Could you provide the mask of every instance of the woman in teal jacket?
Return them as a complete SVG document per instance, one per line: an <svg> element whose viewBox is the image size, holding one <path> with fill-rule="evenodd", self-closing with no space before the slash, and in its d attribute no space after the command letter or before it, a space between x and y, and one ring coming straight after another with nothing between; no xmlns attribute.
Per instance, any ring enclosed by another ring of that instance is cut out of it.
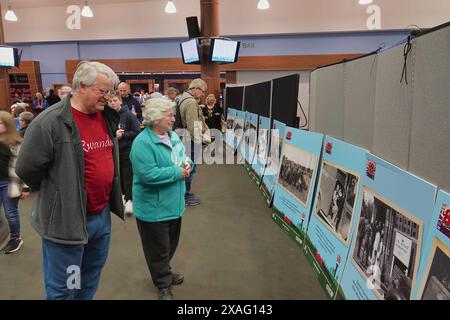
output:
<svg viewBox="0 0 450 320"><path fill-rule="evenodd" d="M170 263L178 244L181 228L181 218L185 210L184 196L185 192L185 179L193 172L194 166L192 162L185 154L185 149L177 134L171 130L175 121L171 102L167 99L160 98L148 100L143 111L143 123L146 128L137 136L132 145L130 156L133 169L133 185L132 189L134 212L146 260L154 285L159 288L159 299L169 300L173 298L170 286L181 284L185 278L181 275L172 273Z"/></svg>

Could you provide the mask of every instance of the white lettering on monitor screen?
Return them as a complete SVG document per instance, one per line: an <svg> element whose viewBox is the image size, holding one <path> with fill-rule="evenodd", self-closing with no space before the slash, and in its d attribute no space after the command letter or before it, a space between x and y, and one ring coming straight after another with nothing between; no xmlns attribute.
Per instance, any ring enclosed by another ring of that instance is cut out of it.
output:
<svg viewBox="0 0 450 320"><path fill-rule="evenodd" d="M13 67L14 65L14 53L13 48L5 47L0 47L0 66L7 67Z"/></svg>
<svg viewBox="0 0 450 320"><path fill-rule="evenodd" d="M199 57L196 40L194 39L181 43L183 52L184 60L185 63L197 62L200 60Z"/></svg>
<svg viewBox="0 0 450 320"><path fill-rule="evenodd" d="M216 39L214 45L212 55L212 61L217 62L234 62L235 60L237 46L238 42L236 41L230 41L218 39Z"/></svg>

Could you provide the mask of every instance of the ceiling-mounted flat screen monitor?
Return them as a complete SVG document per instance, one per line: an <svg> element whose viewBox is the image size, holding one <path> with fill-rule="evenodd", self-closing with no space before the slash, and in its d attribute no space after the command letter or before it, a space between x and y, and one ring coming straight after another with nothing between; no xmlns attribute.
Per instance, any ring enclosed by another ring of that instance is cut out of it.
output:
<svg viewBox="0 0 450 320"><path fill-rule="evenodd" d="M15 67L19 67L21 59L22 50L17 48L10 47L4 46L0 46L0 67L8 68Z"/></svg>
<svg viewBox="0 0 450 320"><path fill-rule="evenodd" d="M10 47L0 47L0 67L14 67L15 65L15 61L14 48Z"/></svg>
<svg viewBox="0 0 450 320"><path fill-rule="evenodd" d="M199 64L200 62L200 58L199 49L197 41L197 39L193 39L188 41L180 43L180 46L184 65L185 64Z"/></svg>
<svg viewBox="0 0 450 320"><path fill-rule="evenodd" d="M235 63L238 58L238 54L240 46L240 42L236 41L220 39L212 39L211 44L211 48L210 57L212 62L231 63Z"/></svg>

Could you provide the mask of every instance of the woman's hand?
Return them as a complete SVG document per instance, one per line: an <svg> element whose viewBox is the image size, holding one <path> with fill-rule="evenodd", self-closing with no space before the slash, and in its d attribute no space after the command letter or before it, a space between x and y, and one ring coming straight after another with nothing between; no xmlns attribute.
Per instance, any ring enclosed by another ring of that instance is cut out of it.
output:
<svg viewBox="0 0 450 320"><path fill-rule="evenodd" d="M181 168L182 170L182 177L185 178L189 177L190 173L189 170L185 169L186 168Z"/></svg>
<svg viewBox="0 0 450 320"><path fill-rule="evenodd" d="M124 129L118 129L116 132L116 136L119 141L123 136L124 134Z"/></svg>
<svg viewBox="0 0 450 320"><path fill-rule="evenodd" d="M185 167L184 168L190 172L191 167L190 163L186 161L185 163Z"/></svg>
<svg viewBox="0 0 450 320"><path fill-rule="evenodd" d="M22 191L20 197L20 199L25 199L29 197L30 193L31 192L28 192Z"/></svg>

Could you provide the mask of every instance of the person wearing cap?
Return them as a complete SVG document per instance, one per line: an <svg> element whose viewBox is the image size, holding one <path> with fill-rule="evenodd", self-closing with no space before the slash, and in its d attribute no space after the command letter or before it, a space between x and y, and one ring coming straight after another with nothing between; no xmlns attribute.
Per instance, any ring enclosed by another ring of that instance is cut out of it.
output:
<svg viewBox="0 0 450 320"><path fill-rule="evenodd" d="M201 145L197 149L201 150L202 138L203 133L208 129L203 116L203 112L199 105L199 101L204 95L207 89L206 83L201 78L195 78L190 84L187 91L183 93L179 99L179 110L183 127L187 129L187 131L190 135L191 140L190 157L195 163L198 163L198 159L196 159L194 149L196 149L195 145ZM190 175L186 180L186 186L185 201L187 206L194 206L200 204L200 199L191 192L191 186L194 175ZM197 130L193 129L197 127ZM195 130L197 133L195 136Z"/></svg>

